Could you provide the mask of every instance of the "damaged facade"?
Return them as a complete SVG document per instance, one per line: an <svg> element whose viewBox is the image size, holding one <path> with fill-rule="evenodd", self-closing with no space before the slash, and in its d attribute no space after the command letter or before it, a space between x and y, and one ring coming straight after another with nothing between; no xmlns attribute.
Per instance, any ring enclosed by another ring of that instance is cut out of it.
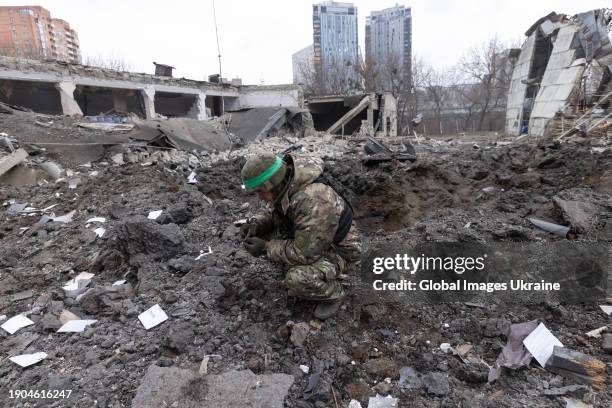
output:
<svg viewBox="0 0 612 408"><path fill-rule="evenodd" d="M250 86L237 86L138 73L122 72L106 69L47 61L28 60L0 57L0 102L27 107L41 113L91 116L108 112L131 113L150 120L158 115L169 117L186 117L201 120L214 116L220 116L226 111L258 106L299 107L304 103L300 88L294 85L262 87Z"/></svg>
<svg viewBox="0 0 612 408"><path fill-rule="evenodd" d="M519 59L513 72L508 98L506 116L506 134L517 135L524 133L537 136L558 136L566 132L569 128L586 126L585 131L592 130L586 119L580 116L586 113L595 125L598 113L589 109L599 102L602 108L609 106L609 99L612 88L612 43L611 39L612 19L612 9L599 9L578 14L572 17L562 14L551 13L535 22L526 33L527 38L522 47Z"/></svg>
<svg viewBox="0 0 612 408"><path fill-rule="evenodd" d="M384 135L393 137L397 136L397 102L391 93L373 94L360 94L348 96L335 96L313 97L306 101L314 123L314 128L318 131L325 131L333 134L350 135L361 130L370 135L380 132Z"/></svg>

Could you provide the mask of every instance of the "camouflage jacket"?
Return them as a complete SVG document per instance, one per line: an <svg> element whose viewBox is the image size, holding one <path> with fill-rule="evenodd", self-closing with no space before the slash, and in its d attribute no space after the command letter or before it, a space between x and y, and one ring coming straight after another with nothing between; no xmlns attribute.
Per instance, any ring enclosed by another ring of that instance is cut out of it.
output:
<svg viewBox="0 0 612 408"><path fill-rule="evenodd" d="M305 265L313 263L323 256L329 255L338 246L333 244L334 236L338 228L340 217L345 204L344 200L331 187L321 183L313 183L323 173L323 161L314 158L286 155L285 160L293 164L294 172L292 181L286 193L281 199L275 210L260 214L256 217L259 223L272 224L275 229L283 228L283 214L293 223L294 231L294 238L284 239L274 239L269 241L266 247L268 257L273 261L292 265Z"/></svg>

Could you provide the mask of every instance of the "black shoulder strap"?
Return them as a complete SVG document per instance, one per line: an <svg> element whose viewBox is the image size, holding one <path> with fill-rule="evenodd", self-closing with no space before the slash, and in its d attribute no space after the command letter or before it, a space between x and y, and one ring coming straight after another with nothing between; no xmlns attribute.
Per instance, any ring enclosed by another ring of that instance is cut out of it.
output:
<svg viewBox="0 0 612 408"><path fill-rule="evenodd" d="M353 208L350 202L342 193L335 189L328 178L323 173L312 182L314 183L321 183L326 185L333 189L343 200L345 204L344 208L340 216L339 225L334 237L334 243L337 244L344 240L348 234L352 225L352 223L354 212Z"/></svg>

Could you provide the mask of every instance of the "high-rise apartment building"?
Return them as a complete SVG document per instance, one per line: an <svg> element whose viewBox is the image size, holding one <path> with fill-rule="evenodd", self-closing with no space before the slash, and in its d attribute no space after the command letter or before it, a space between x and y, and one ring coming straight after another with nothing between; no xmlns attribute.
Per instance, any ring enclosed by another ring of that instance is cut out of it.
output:
<svg viewBox="0 0 612 408"><path fill-rule="evenodd" d="M8 7L0 7L0 55L12 56L21 58L40 59L53 59L73 63L80 63L81 58L78 37L76 31L70 28L69 24L64 20L51 18L50 12L41 6L10 6Z"/></svg>
<svg viewBox="0 0 612 408"><path fill-rule="evenodd" d="M342 3L330 1L313 5L313 33L314 63L315 69L318 74L325 93L335 93L346 92L356 88L358 79L356 68L358 61L358 35L357 8L351 3Z"/></svg>
<svg viewBox="0 0 612 408"><path fill-rule="evenodd" d="M406 88L411 85L411 62L412 54L411 50L412 40L411 34L412 30L411 7L397 6L379 11L373 11L366 19L365 45L366 49L366 61L374 62L379 86L385 91L391 91L393 81L401 80Z"/></svg>

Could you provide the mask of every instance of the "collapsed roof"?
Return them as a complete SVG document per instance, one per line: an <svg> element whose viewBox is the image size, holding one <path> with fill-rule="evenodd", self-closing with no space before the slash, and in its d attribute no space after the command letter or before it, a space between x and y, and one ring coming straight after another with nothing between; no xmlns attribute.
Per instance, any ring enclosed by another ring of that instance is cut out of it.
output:
<svg viewBox="0 0 612 408"><path fill-rule="evenodd" d="M561 14L551 13L535 22L525 33L528 37L522 47L519 59L514 69L509 89L506 116L506 133L513 135L524 133L539 136L557 135L561 131L556 119L577 118L589 107L599 102L601 107L607 107L609 103L605 99L609 98L612 90L612 9L590 10L571 17Z"/></svg>

